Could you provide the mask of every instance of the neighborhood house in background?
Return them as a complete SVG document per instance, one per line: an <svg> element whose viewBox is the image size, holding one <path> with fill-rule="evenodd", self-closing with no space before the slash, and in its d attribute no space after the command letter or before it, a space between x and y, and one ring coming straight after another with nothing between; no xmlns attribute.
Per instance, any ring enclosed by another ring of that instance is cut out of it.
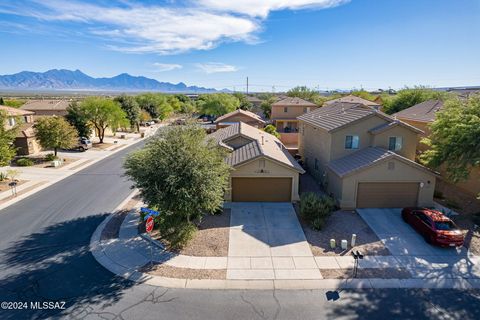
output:
<svg viewBox="0 0 480 320"><path fill-rule="evenodd" d="M9 117L7 122L3 125L8 129L18 125L18 131L14 143L17 150L17 155L27 155L34 154L40 151L40 147L35 138L35 133L33 128L34 122L34 112L29 111L5 106L0 106L0 110L4 111Z"/></svg>
<svg viewBox="0 0 480 320"><path fill-rule="evenodd" d="M217 118L214 123L216 124L216 129L224 128L235 123L242 122L257 128L264 128L265 122L261 117L256 114L252 112L240 109L234 111L226 114Z"/></svg>

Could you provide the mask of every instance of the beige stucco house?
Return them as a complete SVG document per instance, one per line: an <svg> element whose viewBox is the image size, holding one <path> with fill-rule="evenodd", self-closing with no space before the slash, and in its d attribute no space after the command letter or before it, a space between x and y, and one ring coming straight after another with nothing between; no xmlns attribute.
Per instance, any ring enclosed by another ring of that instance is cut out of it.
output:
<svg viewBox="0 0 480 320"><path fill-rule="evenodd" d="M34 116L34 112L19 109L6 106L0 106L0 111L5 112L8 117L5 124L4 123L5 128L10 129L16 126L18 127L17 135L14 142L18 155L25 155L34 154L40 151L40 146L35 138L35 133L33 128L34 122L33 118Z"/></svg>
<svg viewBox="0 0 480 320"><path fill-rule="evenodd" d="M224 128L235 123L242 122L248 124L257 128L263 128L266 122L258 115L252 112L246 110L238 109L234 111L217 118L214 123L216 124L216 129Z"/></svg>
<svg viewBox="0 0 480 320"><path fill-rule="evenodd" d="M67 116L67 109L71 101L67 100L61 100L43 99L40 100L30 100L20 107L20 109L34 112L34 118L37 118L47 116Z"/></svg>
<svg viewBox="0 0 480 320"><path fill-rule="evenodd" d="M308 112L315 110L318 106L315 104L297 97L288 97L272 104L271 109L271 114L270 118L280 134L280 139L292 154L296 154L298 149L298 117Z"/></svg>
<svg viewBox="0 0 480 320"><path fill-rule="evenodd" d="M362 104L366 106L371 107L375 109L380 110L382 106L381 105L378 101L372 101L359 97L352 95L348 95L339 98L330 100L325 102L324 105L328 105L340 102L343 103L353 103Z"/></svg>
<svg viewBox="0 0 480 320"><path fill-rule="evenodd" d="M342 208L383 207L432 206L436 175L437 174L414 162L418 136L422 131L401 121L396 120L370 106L357 103L336 102L298 117L300 126L299 141L299 152L308 170L316 180L324 186L328 192L332 194Z"/></svg>
<svg viewBox="0 0 480 320"><path fill-rule="evenodd" d="M394 114L393 116L402 121L412 125L422 130L424 132L418 137L421 139L430 135L430 130L429 125L435 120L436 114L439 111L443 108L444 104L441 100L428 100ZM456 186L463 190L463 191L475 196L480 193L480 168L474 168L470 173L468 179L455 183ZM422 152L429 148L426 144L419 143L417 146L417 151ZM446 172L440 168L439 170L444 176Z"/></svg>
<svg viewBox="0 0 480 320"><path fill-rule="evenodd" d="M226 161L233 169L230 176L229 189L225 195L225 201L242 202L289 202L299 200L298 190L299 186L299 174L305 173L302 168L289 153L281 142L274 136L242 122L238 122L219 130L207 136L229 151Z"/></svg>

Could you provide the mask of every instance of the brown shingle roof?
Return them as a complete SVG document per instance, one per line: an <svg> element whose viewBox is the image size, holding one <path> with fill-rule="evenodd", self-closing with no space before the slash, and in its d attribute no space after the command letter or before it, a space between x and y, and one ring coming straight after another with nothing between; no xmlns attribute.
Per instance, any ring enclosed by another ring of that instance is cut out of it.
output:
<svg viewBox="0 0 480 320"><path fill-rule="evenodd" d="M436 173L423 166L396 153L379 147L367 147L352 154L330 162L328 165L329 169L341 178L378 164L389 159L394 158L416 168L436 175Z"/></svg>
<svg viewBox="0 0 480 320"><path fill-rule="evenodd" d="M6 111L7 115L14 116L18 116L33 115L34 113L34 112L23 110L7 106L0 105L0 110Z"/></svg>
<svg viewBox="0 0 480 320"><path fill-rule="evenodd" d="M262 120L261 117L254 113L246 110L238 109L236 110L231 112L224 115L220 117L215 120L215 123L218 123L224 121L224 120L236 115L241 114L246 116L252 118L252 120L257 121L263 123L265 123L266 122Z"/></svg>
<svg viewBox="0 0 480 320"><path fill-rule="evenodd" d="M21 109L26 110L34 111L39 110L49 110L62 111L66 110L70 103L70 101L64 100L30 100L20 107Z"/></svg>
<svg viewBox="0 0 480 320"><path fill-rule="evenodd" d="M427 100L427 101L420 103L396 113L392 116L398 117L396 118L423 122L432 122L435 120L435 116L436 112L443 108L444 103L440 100Z"/></svg>
<svg viewBox="0 0 480 320"><path fill-rule="evenodd" d="M368 100L352 95L349 95L343 97L327 101L324 105L328 105L339 102L353 103L358 104L362 104L367 106L376 107L380 106L380 104L379 103Z"/></svg>
<svg viewBox="0 0 480 320"><path fill-rule="evenodd" d="M272 104L272 108L274 106L292 106L311 107L317 107L319 106L313 103L297 97L288 97L284 99L283 99Z"/></svg>
<svg viewBox="0 0 480 320"><path fill-rule="evenodd" d="M225 128L220 129L208 136L210 138L214 140L221 145L228 145L228 141L238 136L241 136L252 140L251 142L242 147L235 150L228 155L225 161L232 166L238 166L259 157L265 157L292 168L300 173L304 173L304 171L298 163L290 154L279 140L274 136L261 130L242 122L239 122Z"/></svg>

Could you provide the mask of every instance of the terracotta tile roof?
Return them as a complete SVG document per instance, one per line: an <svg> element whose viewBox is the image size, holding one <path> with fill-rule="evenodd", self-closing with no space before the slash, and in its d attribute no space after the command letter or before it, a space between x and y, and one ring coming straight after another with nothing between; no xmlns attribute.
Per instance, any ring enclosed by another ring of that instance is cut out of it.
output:
<svg viewBox="0 0 480 320"><path fill-rule="evenodd" d="M297 97L288 97L284 99L283 99L272 104L272 108L274 106L292 106L311 107L317 107L319 106L313 103Z"/></svg>
<svg viewBox="0 0 480 320"><path fill-rule="evenodd" d="M374 107L381 106L379 103L368 100L367 100L353 95L350 95L331 100L328 101L324 103L324 105L328 105L339 102L343 102L361 104Z"/></svg>
<svg viewBox="0 0 480 320"><path fill-rule="evenodd" d="M244 115L251 118L256 121L263 123L265 123L262 118L258 115L252 112L246 110L238 109L234 111L226 114L220 117L215 120L215 123L219 123L233 116L240 114Z"/></svg>
<svg viewBox="0 0 480 320"><path fill-rule="evenodd" d="M226 162L232 166L237 166L259 157L266 157L289 167L301 173L305 172L295 159L290 154L281 142L274 136L261 130L242 122L239 122L225 128L220 129L208 136L208 138L214 139L219 145L228 145L228 141L239 136L249 139L251 142L231 152L226 158Z"/></svg>
<svg viewBox="0 0 480 320"><path fill-rule="evenodd" d="M31 100L27 102L23 105L20 108L24 110L36 111L37 110L50 110L61 111L66 110L70 103L70 101L64 100L49 100L45 99L47 100Z"/></svg>
<svg viewBox="0 0 480 320"><path fill-rule="evenodd" d="M377 147L367 147L352 154L330 162L328 164L329 169L342 178L375 165L384 161L394 158L411 166L430 173L436 175L437 173L392 151Z"/></svg>
<svg viewBox="0 0 480 320"><path fill-rule="evenodd" d="M427 101L420 103L396 113L392 116L398 117L396 118L423 122L432 122L435 120L435 116L436 112L443 108L444 103L439 100L427 100Z"/></svg>
<svg viewBox="0 0 480 320"><path fill-rule="evenodd" d="M7 115L14 116L18 116L33 115L34 113L34 112L23 110L20 109L7 106L0 105L0 110L6 111Z"/></svg>
<svg viewBox="0 0 480 320"><path fill-rule="evenodd" d="M370 133L374 134L378 134L397 126L401 126L416 132L419 133L424 133L423 131L417 128L402 121L398 120L393 120L392 122L388 122L380 125L369 130Z"/></svg>

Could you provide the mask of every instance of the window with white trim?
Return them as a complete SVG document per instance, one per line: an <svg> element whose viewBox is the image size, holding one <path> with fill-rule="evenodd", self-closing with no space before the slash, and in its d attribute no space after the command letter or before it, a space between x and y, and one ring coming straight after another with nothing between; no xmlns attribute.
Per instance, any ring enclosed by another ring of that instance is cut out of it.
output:
<svg viewBox="0 0 480 320"><path fill-rule="evenodd" d="M359 147L359 136L357 135L347 135L345 141L345 149L358 149Z"/></svg>
<svg viewBox="0 0 480 320"><path fill-rule="evenodd" d="M404 138L396 136L398 137L389 137L389 145L388 149L392 151L398 151L402 149L403 143L403 139Z"/></svg>

